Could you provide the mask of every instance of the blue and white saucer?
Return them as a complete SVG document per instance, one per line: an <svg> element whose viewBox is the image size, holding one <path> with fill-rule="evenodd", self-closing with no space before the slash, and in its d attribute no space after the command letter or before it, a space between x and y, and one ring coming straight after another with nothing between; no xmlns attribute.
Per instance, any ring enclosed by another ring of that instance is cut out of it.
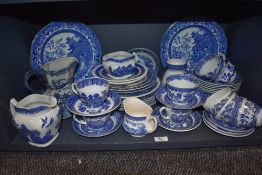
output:
<svg viewBox="0 0 262 175"><path fill-rule="evenodd" d="M158 125L163 128L171 131L180 132L185 132L193 130L200 126L201 122L201 116L199 112L197 111L194 112L189 115L185 120L180 122L181 123L174 122L171 120L163 119L159 111L159 107L154 110L153 115L156 116L156 117L158 121Z"/></svg>
<svg viewBox="0 0 262 175"><path fill-rule="evenodd" d="M208 127L212 130L220 134L231 137L244 137L252 134L255 130L255 128L245 128L235 127L228 124L227 123L216 120L211 114L205 111L203 113L203 120L207 127Z"/></svg>
<svg viewBox="0 0 262 175"><path fill-rule="evenodd" d="M74 119L72 122L72 126L75 132L82 136L87 137L100 137L108 135L118 130L122 123L122 118L123 118L121 113L119 112L114 112L110 117L107 122L107 124L103 127L99 128L95 128L92 126L87 125L89 124L81 124L77 122Z"/></svg>
<svg viewBox="0 0 262 175"><path fill-rule="evenodd" d="M188 98L188 102L184 103L178 103L172 100L168 97L167 92L165 87L161 86L160 88L155 94L157 100L164 105L171 108L182 109L191 109L196 108L200 106L206 101L207 95L204 91L200 90L200 89L196 91L196 93L190 98Z"/></svg>
<svg viewBox="0 0 262 175"><path fill-rule="evenodd" d="M104 68L103 65L98 65L98 66L94 68L92 72L93 76L100 77L105 79L111 84L121 85L126 84L130 84L138 81L146 77L147 75L148 70L146 66L142 64L136 63L136 67L134 72L133 75L125 79L113 79L112 77L108 76L108 74Z"/></svg>
<svg viewBox="0 0 262 175"><path fill-rule="evenodd" d="M119 95L115 92L111 90L109 90L109 92L108 96L103 105L102 108L98 109L92 109L86 106L86 104L81 101L78 95L72 95L68 98L67 103L67 108L73 113L77 115L84 116L97 116L106 114L116 109L121 103L121 99Z"/></svg>

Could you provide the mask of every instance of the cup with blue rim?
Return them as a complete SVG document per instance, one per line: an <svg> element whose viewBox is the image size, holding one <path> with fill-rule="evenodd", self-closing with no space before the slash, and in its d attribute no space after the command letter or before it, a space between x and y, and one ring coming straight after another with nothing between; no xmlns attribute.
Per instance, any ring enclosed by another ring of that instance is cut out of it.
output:
<svg viewBox="0 0 262 175"><path fill-rule="evenodd" d="M95 117L87 117L75 115L73 115L73 119L80 124L84 125L88 125L90 127L94 129L98 129L102 128L106 126L110 118L111 114L112 113L109 113L107 114Z"/></svg>
<svg viewBox="0 0 262 175"><path fill-rule="evenodd" d="M81 80L77 82L72 84L72 89L75 94L77 94L82 102L85 103L88 108L95 108L99 109L102 108L105 101L108 95L109 91L109 82L105 79L97 77L92 77L88 78L82 79Z"/></svg>
<svg viewBox="0 0 262 175"><path fill-rule="evenodd" d="M138 59L137 55L135 54L131 54L127 52L123 51L119 51L111 53L110 53L103 56L102 60L102 64L104 68L108 74L111 78L118 79L127 78L133 75L134 72L136 67L136 63Z"/></svg>
<svg viewBox="0 0 262 175"><path fill-rule="evenodd" d="M167 94L168 98L175 102L180 103L188 103L188 102L191 98L195 96L196 91L199 90L198 84L199 84L198 80L194 77L190 75L186 75L178 74L176 75L171 75L167 77L166 82L166 86Z"/></svg>
<svg viewBox="0 0 262 175"><path fill-rule="evenodd" d="M192 109L175 109L163 106L159 109L159 110L161 117L166 120L174 122L180 122L184 121L189 117L192 112Z"/></svg>

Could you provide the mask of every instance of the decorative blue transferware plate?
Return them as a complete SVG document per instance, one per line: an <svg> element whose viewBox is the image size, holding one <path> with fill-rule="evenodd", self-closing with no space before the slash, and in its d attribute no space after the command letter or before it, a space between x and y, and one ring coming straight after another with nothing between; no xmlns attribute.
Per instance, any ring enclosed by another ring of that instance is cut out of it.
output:
<svg viewBox="0 0 262 175"><path fill-rule="evenodd" d="M215 22L209 21L211 22L176 22L170 26L163 36L161 43L161 49L160 53L161 57L161 61L164 67L167 68L167 60L172 58L181 59L187 59L188 63L187 72L192 74L195 66L201 59L206 57L206 55L213 54L221 53L226 55L227 47L227 41L226 36L221 26Z"/></svg>
<svg viewBox="0 0 262 175"><path fill-rule="evenodd" d="M42 65L50 61L64 57L75 57L79 59L79 64L75 74L74 79L76 81L89 74L94 67L101 63L101 49L100 44L96 36L92 30L83 23L71 22L51 22L37 33L33 41L32 41L30 57L31 57L31 65L32 69L39 71Z"/></svg>
<svg viewBox="0 0 262 175"><path fill-rule="evenodd" d="M75 132L82 136L87 137L100 137L108 135L113 133L118 130L122 123L122 114L119 112L114 112L110 117L107 122L107 124L103 127L99 128L95 128L91 126L79 123L74 120L72 122L72 126Z"/></svg>
<svg viewBox="0 0 262 175"><path fill-rule="evenodd" d="M136 64L136 68L133 75L125 79L113 79L112 77L108 76L108 74L104 68L103 65L99 65L92 70L92 72L93 76L94 76L106 79L110 84L120 85L129 84L136 82L146 77L148 72L148 70L145 65L137 63Z"/></svg>
<svg viewBox="0 0 262 175"><path fill-rule="evenodd" d="M245 128L235 127L228 124L224 122L219 121L213 118L212 114L211 114L205 111L203 113L203 120L207 127L208 127L212 130L220 134L231 137L244 137L252 134L255 130L255 128Z"/></svg>
<svg viewBox="0 0 262 175"><path fill-rule="evenodd" d="M92 109L86 106L86 104L81 101L78 95L72 95L68 98L67 103L67 108L73 113L77 115L84 116L88 116L93 117L106 114L115 110L121 103L121 99L119 95L113 91L111 90L109 90L109 92L108 96L103 105L99 110L95 109Z"/></svg>
<svg viewBox="0 0 262 175"><path fill-rule="evenodd" d="M160 84L160 80L158 78L157 81L154 86L151 87L147 89L143 89L140 91L139 91L132 93L124 93L120 94L120 93L118 94L122 97L120 98L134 97L138 97L136 98L141 97L143 97L149 95L153 93L159 88Z"/></svg>
<svg viewBox="0 0 262 175"><path fill-rule="evenodd" d="M163 119L159 111L159 107L154 110L153 115L156 116L156 117L158 121L158 125L163 128L171 131L180 132L184 132L191 131L195 129L200 126L202 118L201 117L200 113L197 111L196 111L192 113L184 120L179 123L174 122L171 120Z"/></svg>
<svg viewBox="0 0 262 175"><path fill-rule="evenodd" d="M195 95L190 98L187 99L189 100L185 103L177 103L170 99L167 95L167 91L165 87L161 86L157 92L155 94L157 100L161 103L168 107L172 108L181 109L191 109L196 108L200 106L206 101L207 95L204 91L200 90L201 89L196 90Z"/></svg>
<svg viewBox="0 0 262 175"><path fill-rule="evenodd" d="M128 52L132 54L132 53L136 53L137 55L140 59L139 61L145 65L146 65L146 67L150 70L152 70L156 72L157 73L159 71L160 63L158 56L152 51L148 49L144 48L134 48L128 51Z"/></svg>

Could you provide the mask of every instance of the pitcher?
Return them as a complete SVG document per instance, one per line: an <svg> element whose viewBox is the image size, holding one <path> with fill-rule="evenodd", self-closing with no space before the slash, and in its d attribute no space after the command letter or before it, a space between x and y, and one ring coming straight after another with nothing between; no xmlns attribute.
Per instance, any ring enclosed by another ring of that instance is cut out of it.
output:
<svg viewBox="0 0 262 175"><path fill-rule="evenodd" d="M72 94L71 85L73 81L74 72L78 62L78 59L73 57L66 57L48 62L42 66L41 72L37 72L33 70L29 71L25 74L25 86L27 90L31 93L38 93L52 96L56 97L60 106L62 110L62 115L64 120L65 119L71 117L71 114L67 109L65 105L68 96ZM33 89L30 85L30 79L34 76L39 77L38 80L43 83L45 87L45 92L43 89L39 90L37 90Z"/></svg>
<svg viewBox="0 0 262 175"><path fill-rule="evenodd" d="M57 138L59 134L59 130L61 122L60 109L55 98L51 96L33 94L26 97L18 102L13 98L10 101L10 110L13 117L13 122L15 126L19 131L23 138L28 141L28 143L34 146L40 147L44 147L48 146Z"/></svg>
<svg viewBox="0 0 262 175"><path fill-rule="evenodd" d="M123 103L125 111L125 116L123 122L123 128L133 136L136 137L142 137L149 133L153 133L157 128L157 120L155 116L152 116L153 109L148 105L141 100L135 97L129 97L124 100Z"/></svg>

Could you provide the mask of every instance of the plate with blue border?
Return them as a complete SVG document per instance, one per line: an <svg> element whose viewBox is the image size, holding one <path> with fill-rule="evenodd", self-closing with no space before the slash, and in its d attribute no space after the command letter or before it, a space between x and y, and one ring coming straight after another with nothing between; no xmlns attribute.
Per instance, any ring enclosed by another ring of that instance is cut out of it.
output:
<svg viewBox="0 0 262 175"><path fill-rule="evenodd" d="M134 72L133 75L128 78L124 79L113 79L112 77L108 76L108 74L104 68L103 65L99 65L95 67L92 71L93 76L94 76L106 79L110 84L119 85L130 84L138 81L146 77L148 72L148 70L146 66L142 64L136 63L136 67Z"/></svg>
<svg viewBox="0 0 262 175"><path fill-rule="evenodd" d="M166 88L162 86L156 91L155 95L157 100L164 105L171 108L182 109L191 109L196 108L200 106L206 101L207 95L204 91L199 89L197 90L196 91L192 97L188 98L188 102L184 103L178 103L172 100L168 97Z"/></svg>
<svg viewBox="0 0 262 175"><path fill-rule="evenodd" d="M228 124L224 122L221 122L215 119L214 118L209 112L204 111L203 114L203 120L207 127L208 127L212 130L220 134L231 137L245 137L252 134L255 130L255 128L245 128L235 127Z"/></svg>
<svg viewBox="0 0 262 175"><path fill-rule="evenodd" d="M122 114L119 112L113 112L108 120L106 125L100 128L95 128L86 124L81 124L77 122L74 120L72 122L72 126L75 132L80 135L86 137L102 137L113 133L118 130L122 123Z"/></svg>
<svg viewBox="0 0 262 175"><path fill-rule="evenodd" d="M75 57L79 60L79 64L77 68L74 77L75 82L85 76L88 76L92 69L97 65L101 63L101 47L98 39L93 31L83 23L71 22L51 22L46 26L41 29L36 35L32 42L30 55L31 61L30 61L32 69L37 71L41 71L41 66L48 62L65 57Z"/></svg>
<svg viewBox="0 0 262 175"><path fill-rule="evenodd" d="M187 72L192 74L196 65L201 59L206 57L207 55L220 53L226 55L227 49L227 39L224 31L222 27L217 23L213 21L204 21L200 22L196 21L190 22L176 22L169 27L163 36L161 43L161 47L160 54L162 64L166 69L167 65L167 60L172 58L181 59L187 59L188 61Z"/></svg>
<svg viewBox="0 0 262 175"><path fill-rule="evenodd" d="M68 109L74 114L82 116L88 116L93 117L106 114L115 110L121 103L121 99L119 95L115 92L111 90L109 90L109 94L102 107L98 109L93 109L86 106L86 104L81 101L78 95L75 95L75 94L68 97L67 102L66 104Z"/></svg>
<svg viewBox="0 0 262 175"><path fill-rule="evenodd" d="M128 52L132 54L134 53L138 56L140 60L139 61L145 65L146 65L146 66L149 70L153 70L157 73L159 70L160 66L160 62L158 56L152 51L148 49L144 48L134 48L128 51Z"/></svg>

